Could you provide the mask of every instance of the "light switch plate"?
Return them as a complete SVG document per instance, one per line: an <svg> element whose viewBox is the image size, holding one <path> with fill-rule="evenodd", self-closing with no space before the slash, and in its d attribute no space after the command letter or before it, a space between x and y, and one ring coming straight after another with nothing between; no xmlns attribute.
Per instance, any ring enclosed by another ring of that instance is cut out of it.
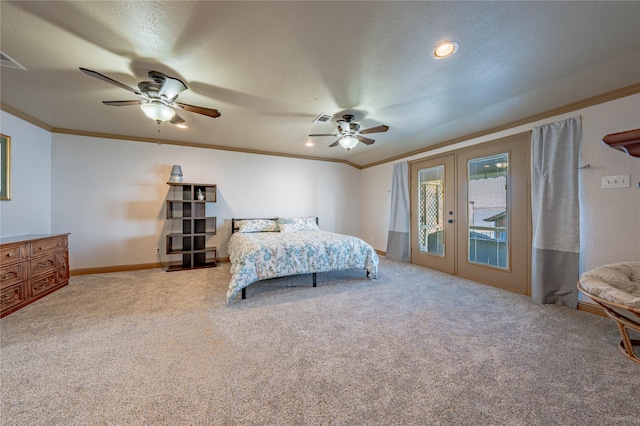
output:
<svg viewBox="0 0 640 426"><path fill-rule="evenodd" d="M602 188L613 188L630 187L630 175L616 175L614 176L608 176L602 177Z"/></svg>

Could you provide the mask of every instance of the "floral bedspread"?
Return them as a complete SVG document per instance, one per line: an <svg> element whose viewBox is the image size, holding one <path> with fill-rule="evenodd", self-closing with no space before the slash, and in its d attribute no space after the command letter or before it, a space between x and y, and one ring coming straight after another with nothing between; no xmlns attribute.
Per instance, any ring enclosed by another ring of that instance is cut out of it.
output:
<svg viewBox="0 0 640 426"><path fill-rule="evenodd" d="M274 232L232 233L228 247L232 276L227 293L227 303L230 303L238 291L256 281L278 277L317 272L351 269L366 269L370 279L377 279L379 259L374 249L360 238L320 230L289 233Z"/></svg>

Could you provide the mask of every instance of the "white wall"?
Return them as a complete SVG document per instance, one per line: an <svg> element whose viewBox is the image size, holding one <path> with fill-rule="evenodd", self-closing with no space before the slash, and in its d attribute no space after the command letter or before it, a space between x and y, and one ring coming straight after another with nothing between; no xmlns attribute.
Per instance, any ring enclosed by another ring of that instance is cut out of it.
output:
<svg viewBox="0 0 640 426"><path fill-rule="evenodd" d="M70 232L70 269L151 263L156 262L155 247L160 247L165 262L165 235L171 228L165 218L165 203L170 187L166 184L173 164L181 164L185 182L218 184L218 195L215 211L219 231L214 241L219 249L218 257L227 257L226 247L230 234L230 218L240 217L318 216L321 229L355 235L359 233L360 201L360 171L345 164L197 148L54 134L52 162L52 227L54 232Z"/></svg>
<svg viewBox="0 0 640 426"><path fill-rule="evenodd" d="M11 177L12 195L11 200L0 200L0 237L5 237L28 234L46 234L51 232L51 134L47 131L33 125L10 114L0 111L0 133L11 137Z"/></svg>
<svg viewBox="0 0 640 426"><path fill-rule="evenodd" d="M583 140L581 155L582 164L590 164L593 168L580 171L581 231L581 272L589 270L600 265L627 260L640 260L640 158L635 158L613 149L602 143L602 137L611 133L640 128L640 94L614 102L610 102L591 109L582 113ZM601 189L602 176L631 174L631 187L627 188Z"/></svg>
<svg viewBox="0 0 640 426"><path fill-rule="evenodd" d="M360 236L379 250L386 251L389 216L392 162L359 171L344 164L174 146L55 134L50 133L0 110L0 132L12 137L13 200L0 202L0 236L70 231L70 260L72 269L156 262L155 248L159 246L164 253L164 235L167 231L164 204L169 188L166 183L172 164L181 164L187 181L218 184L219 194L216 210L219 230L217 241L221 256L226 256L230 217L265 216L319 216L321 228ZM609 262L640 258L640 189L636 186L640 179L640 160L607 147L600 140L606 134L640 127L640 94L628 97L482 137L430 152L434 155L529 130L538 125L581 115L583 128L582 164L591 164L592 169L581 171L581 272ZM600 189L601 176L631 174L632 187L618 189ZM405 158L409 160L426 157L427 153Z"/></svg>
<svg viewBox="0 0 640 426"><path fill-rule="evenodd" d="M602 137L611 133L640 128L640 94L624 98L539 121L422 154L409 157L397 161L411 160L439 154L460 148L531 130L533 127L580 115L583 129L581 153L581 165L590 164L593 168L580 171L581 233L581 272L604 264L627 260L640 260L640 168L640 160L611 148L602 143ZM387 236L389 220L391 179L393 163L388 163L362 170L361 176L362 188L361 195L362 217L360 234L378 250L386 251ZM631 188L601 189L602 176L631 174Z"/></svg>

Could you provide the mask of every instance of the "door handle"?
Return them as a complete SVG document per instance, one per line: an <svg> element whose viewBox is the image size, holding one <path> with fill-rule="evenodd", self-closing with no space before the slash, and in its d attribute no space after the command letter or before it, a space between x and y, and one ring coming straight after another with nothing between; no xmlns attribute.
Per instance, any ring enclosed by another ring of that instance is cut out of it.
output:
<svg viewBox="0 0 640 426"><path fill-rule="evenodd" d="M454 220L452 219L448 219L447 223L448 222L450 224L454 222Z"/></svg>

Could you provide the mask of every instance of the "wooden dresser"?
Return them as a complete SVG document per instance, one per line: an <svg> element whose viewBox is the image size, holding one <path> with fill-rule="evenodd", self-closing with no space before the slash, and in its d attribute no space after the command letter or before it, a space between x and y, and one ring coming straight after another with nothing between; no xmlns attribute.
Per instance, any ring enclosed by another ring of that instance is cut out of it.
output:
<svg viewBox="0 0 640 426"><path fill-rule="evenodd" d="M3 317L67 285L69 280L68 241L68 234L48 234L44 235L28 235L12 237L0 238L0 317Z"/></svg>

